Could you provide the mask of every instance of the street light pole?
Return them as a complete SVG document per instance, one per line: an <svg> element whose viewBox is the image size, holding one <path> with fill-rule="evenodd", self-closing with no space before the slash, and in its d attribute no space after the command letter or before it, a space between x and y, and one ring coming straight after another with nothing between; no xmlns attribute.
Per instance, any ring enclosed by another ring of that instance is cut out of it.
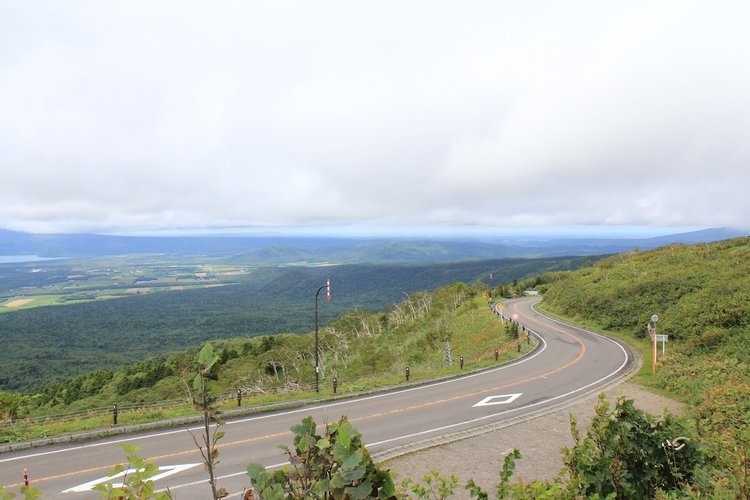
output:
<svg viewBox="0 0 750 500"><path fill-rule="evenodd" d="M327 300L331 301L330 284L330 279L327 278L326 285L319 287L316 293L315 298L314 317L315 321L315 386L316 392L319 392L319 354L318 325L318 298L319 294L323 289L327 290L326 296Z"/></svg>

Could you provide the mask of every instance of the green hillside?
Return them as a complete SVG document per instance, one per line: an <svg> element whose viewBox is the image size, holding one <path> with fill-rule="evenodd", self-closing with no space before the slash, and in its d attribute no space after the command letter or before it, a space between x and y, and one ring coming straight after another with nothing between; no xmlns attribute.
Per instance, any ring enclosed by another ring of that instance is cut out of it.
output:
<svg viewBox="0 0 750 500"><path fill-rule="evenodd" d="M660 355L656 377L650 378L650 359L643 360L649 375L640 377L642 381L669 392L688 402L699 434L714 447L715 456L727 472L725 480L744 482L747 492L750 478L750 322L750 238L745 237L709 244L675 245L648 252L633 252L601 260L593 267L565 273L550 273L534 281L545 296L545 307L554 312L605 330L623 333L637 343L646 343L648 320L654 314L659 315L658 332L670 335L665 356Z"/></svg>

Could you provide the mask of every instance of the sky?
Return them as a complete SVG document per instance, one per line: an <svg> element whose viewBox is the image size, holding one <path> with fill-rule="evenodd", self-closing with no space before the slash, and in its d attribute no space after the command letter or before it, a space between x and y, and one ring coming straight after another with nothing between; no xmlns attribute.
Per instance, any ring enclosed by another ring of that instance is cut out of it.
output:
<svg viewBox="0 0 750 500"><path fill-rule="evenodd" d="M638 228L642 230L711 227L750 228L750 3L743 1L393 1L363 2L341 1L75 1L0 0L0 228L33 232L102 232L106 233L274 230L396 231L472 229L480 232L536 228Z"/></svg>

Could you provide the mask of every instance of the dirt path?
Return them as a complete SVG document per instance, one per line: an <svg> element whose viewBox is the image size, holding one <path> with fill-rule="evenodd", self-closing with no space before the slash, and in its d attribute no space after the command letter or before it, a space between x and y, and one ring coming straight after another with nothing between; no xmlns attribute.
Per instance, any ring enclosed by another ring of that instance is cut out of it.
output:
<svg viewBox="0 0 750 500"><path fill-rule="evenodd" d="M597 401L595 396L569 408L478 436L412 453L387 461L385 465L397 474L397 484L405 477L420 479L434 469L446 476L453 474L458 477L460 485L455 498L469 498L462 486L471 478L492 494L494 487L499 481L499 474L505 455L515 447L521 451L523 458L517 461L514 480L521 478L525 481L553 478L562 468L560 448L572 446L573 442L570 432L569 414L575 415L582 430L587 427L593 415ZM606 392L607 398L613 402L619 396L634 400L636 407L655 415L661 415L665 408L675 414L680 414L684 408L683 404L649 392L634 383L626 382Z"/></svg>

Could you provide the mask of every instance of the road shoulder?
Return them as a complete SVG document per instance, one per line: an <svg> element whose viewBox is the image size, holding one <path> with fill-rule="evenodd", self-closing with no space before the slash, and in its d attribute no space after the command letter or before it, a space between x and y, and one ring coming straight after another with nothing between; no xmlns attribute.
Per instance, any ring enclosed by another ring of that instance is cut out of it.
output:
<svg viewBox="0 0 750 500"><path fill-rule="evenodd" d="M407 477L420 479L434 469L445 475L456 475L460 482L459 498L463 493L463 485L472 478L487 491L494 491L494 485L499 482L499 472L506 454L514 448L518 448L524 457L516 462L515 480L522 478L525 482L553 478L562 467L560 448L572 446L573 440L570 431L570 413L576 417L582 430L591 422L598 395L593 395L567 408L477 436L437 446L401 456L385 462L386 467L397 474L398 482ZM661 415L665 409L674 414L681 414L684 410L684 404L650 392L633 382L625 382L604 392L611 402L620 396L634 400L636 407L654 415Z"/></svg>

